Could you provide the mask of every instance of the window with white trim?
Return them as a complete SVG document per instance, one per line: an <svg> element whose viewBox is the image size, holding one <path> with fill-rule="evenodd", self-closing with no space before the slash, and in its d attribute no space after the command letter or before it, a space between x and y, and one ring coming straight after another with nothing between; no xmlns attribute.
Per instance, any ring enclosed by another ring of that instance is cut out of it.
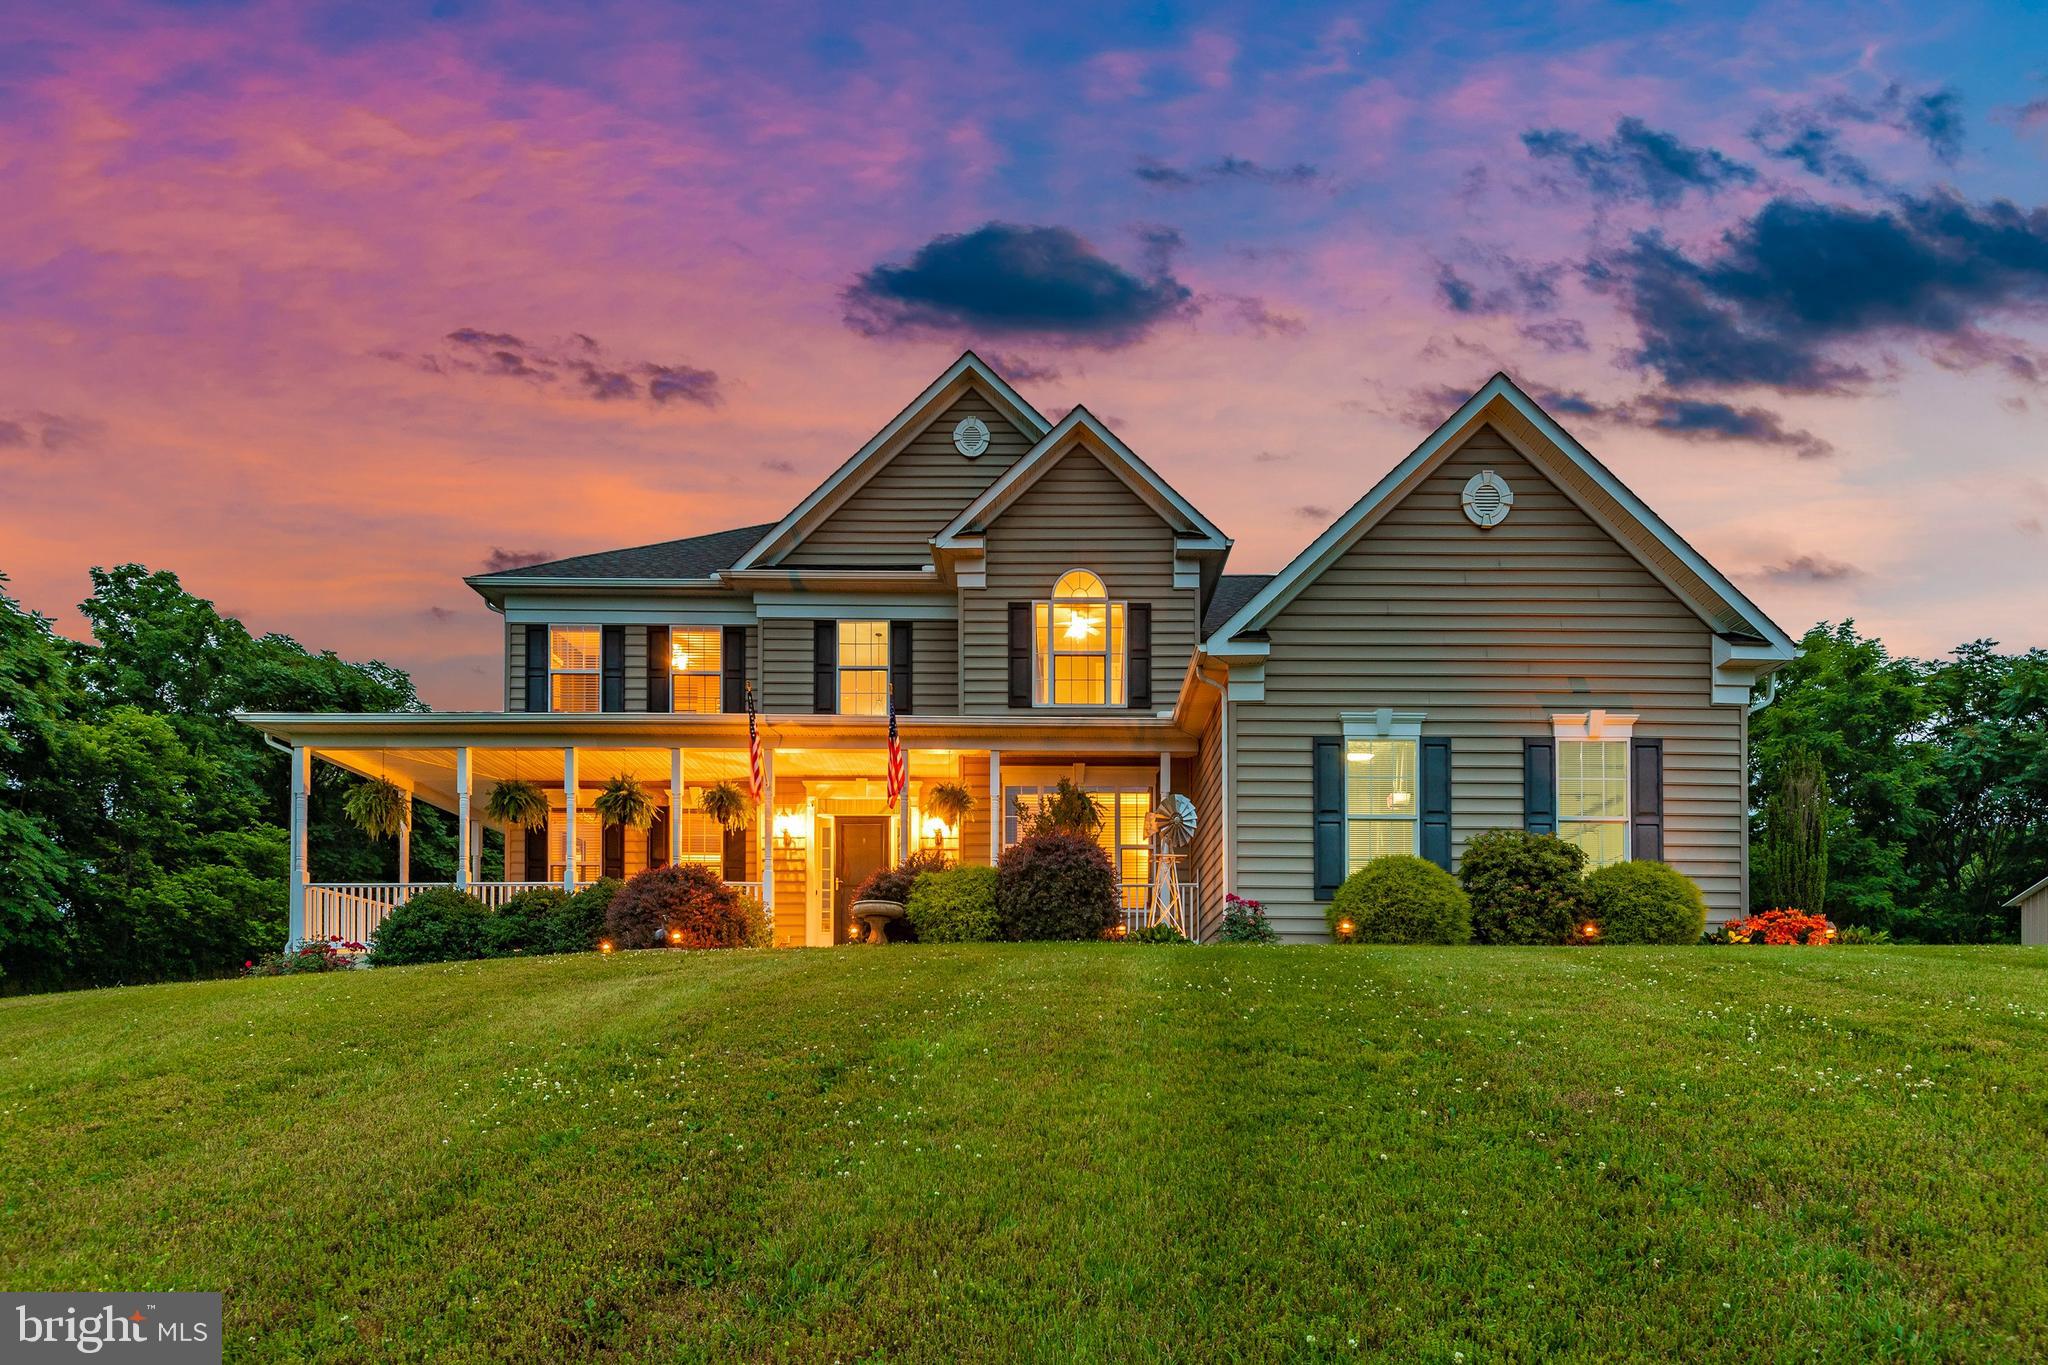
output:
<svg viewBox="0 0 2048 1365"><path fill-rule="evenodd" d="M601 626L552 626L549 633L550 705L554 712L597 712L600 708Z"/></svg>
<svg viewBox="0 0 2048 1365"><path fill-rule="evenodd" d="M1419 854L1419 754L1422 714L1386 711L1344 714L1347 871L1355 871L1375 858L1393 854Z"/></svg>
<svg viewBox="0 0 2048 1365"><path fill-rule="evenodd" d="M837 627L838 714L845 715L885 716L888 702L890 629L888 621L839 621Z"/></svg>
<svg viewBox="0 0 2048 1365"><path fill-rule="evenodd" d="M679 713L715 714L722 710L722 630L718 627L675 626L670 629L671 709Z"/></svg>
<svg viewBox="0 0 2048 1365"><path fill-rule="evenodd" d="M1050 598L1034 602L1034 702L1040 706L1122 706L1126 704L1126 603L1110 601L1103 579L1087 569L1073 569L1059 576Z"/></svg>
<svg viewBox="0 0 2048 1365"><path fill-rule="evenodd" d="M1556 796L1559 837L1580 847L1585 852L1589 869L1629 860L1630 746L1635 715L1615 715L1596 710L1582 714L1553 716L1557 771Z"/></svg>
<svg viewBox="0 0 2048 1365"><path fill-rule="evenodd" d="M1093 801L1103 817L1093 837L1110 857L1119 880L1121 901L1126 909L1142 909L1148 902L1151 884L1152 846L1149 816L1155 804L1152 787L1088 786L1082 788ZM1020 814L1031 812L1053 795L1055 785L1007 786L1004 791L1003 847L1008 848L1020 839Z"/></svg>

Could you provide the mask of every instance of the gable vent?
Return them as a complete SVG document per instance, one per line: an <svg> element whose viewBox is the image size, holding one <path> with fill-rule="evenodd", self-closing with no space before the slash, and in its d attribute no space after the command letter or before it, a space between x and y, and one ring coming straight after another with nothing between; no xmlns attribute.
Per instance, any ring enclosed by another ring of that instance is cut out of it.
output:
<svg viewBox="0 0 2048 1365"><path fill-rule="evenodd" d="M953 432L953 443L960 454L971 459L977 457L988 449L990 442L989 428L980 417L968 416L957 423Z"/></svg>
<svg viewBox="0 0 2048 1365"><path fill-rule="evenodd" d="M1462 497L1463 510L1467 518L1482 529L1490 528L1505 520L1513 504L1513 493L1506 481L1494 471L1487 469L1469 479L1464 486Z"/></svg>

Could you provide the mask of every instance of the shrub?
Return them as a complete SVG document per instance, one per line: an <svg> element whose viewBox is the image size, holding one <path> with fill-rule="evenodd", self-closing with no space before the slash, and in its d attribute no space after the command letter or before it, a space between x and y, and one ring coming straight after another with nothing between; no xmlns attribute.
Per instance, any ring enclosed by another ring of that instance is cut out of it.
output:
<svg viewBox="0 0 2048 1365"><path fill-rule="evenodd" d="M594 950L604 934L608 909L625 883L616 878L602 878L562 901L550 916L544 947L538 950L553 953L584 952Z"/></svg>
<svg viewBox="0 0 2048 1365"><path fill-rule="evenodd" d="M1617 863L1593 871L1586 880L1592 900L1592 922L1598 927L1595 941L1604 943L1680 945L1696 943L1705 928L1706 907L1699 889L1681 873L1661 862L1642 860Z"/></svg>
<svg viewBox="0 0 2048 1365"><path fill-rule="evenodd" d="M501 956L556 951L544 945L550 941L550 918L569 898L560 888L536 888L518 893L488 917L482 936L482 947L485 956Z"/></svg>
<svg viewBox="0 0 2048 1365"><path fill-rule="evenodd" d="M945 870L949 865L943 854L935 850L926 849L917 851L895 866L877 870L860 883L853 896L854 900L881 900L907 906L914 882L921 876Z"/></svg>
<svg viewBox="0 0 2048 1365"><path fill-rule="evenodd" d="M1795 945L1824 946L1836 941L1837 931L1824 916L1794 909L1771 909L1756 914L1747 919L1732 922L1723 928L1726 941L1733 944Z"/></svg>
<svg viewBox="0 0 2048 1365"><path fill-rule="evenodd" d="M1472 929L1470 901L1451 874L1429 861L1413 855L1389 855L1370 860L1342 884L1325 912L1333 934L1339 942L1456 944L1470 941Z"/></svg>
<svg viewBox="0 0 2048 1365"><path fill-rule="evenodd" d="M1117 882L1107 853L1092 839L1080 834L1032 834L1003 852L999 862L997 913L1003 937L1013 940L1081 940L1098 938L1118 919Z"/></svg>
<svg viewBox="0 0 2048 1365"><path fill-rule="evenodd" d="M243 976L259 977L349 970L361 965L365 946L359 943L342 941L337 935L326 939L309 941L294 949L265 954L261 958L245 961Z"/></svg>
<svg viewBox="0 0 2048 1365"><path fill-rule="evenodd" d="M1230 943L1274 944L1279 942L1279 935L1265 915L1262 902L1238 897L1235 893L1228 893L1225 899L1225 911L1217 936L1218 941Z"/></svg>
<svg viewBox="0 0 2048 1365"><path fill-rule="evenodd" d="M747 944L751 928L739 895L709 868L692 862L641 872L625 882L611 898L604 914L604 936L620 949L674 946L697 949L738 947Z"/></svg>
<svg viewBox="0 0 2048 1365"><path fill-rule="evenodd" d="M1017 808L1020 836L1025 837L1060 834L1094 836L1103 825L1104 813L1096 800L1070 778L1062 777L1056 784L1053 791L1041 797L1034 806L1019 798Z"/></svg>
<svg viewBox="0 0 2048 1365"><path fill-rule="evenodd" d="M1589 916L1590 898L1584 882L1585 854L1581 848L1551 835L1504 829L1485 832L1468 841L1460 867L1460 881L1471 902L1473 940L1487 944L1563 944Z"/></svg>
<svg viewBox="0 0 2048 1365"><path fill-rule="evenodd" d="M426 889L392 911L383 921L372 938L370 961L378 966L439 962L475 958L485 955L490 915L480 899L450 887Z"/></svg>
<svg viewBox="0 0 2048 1365"><path fill-rule="evenodd" d="M1890 946L1894 940L1887 929L1874 929L1858 925L1838 926L1835 943L1840 946Z"/></svg>
<svg viewBox="0 0 2048 1365"><path fill-rule="evenodd" d="M968 866L944 871L926 872L916 878L907 901L906 918L920 941L930 943L981 942L996 938L1000 927L997 908L999 873L994 867Z"/></svg>
<svg viewBox="0 0 2048 1365"><path fill-rule="evenodd" d="M1171 921L1161 921L1128 933L1123 941L1141 944L1185 944L1191 942Z"/></svg>
<svg viewBox="0 0 2048 1365"><path fill-rule="evenodd" d="M773 932L764 903L754 896L742 894L738 896L740 910L746 921L746 935L742 946L749 948L773 948Z"/></svg>

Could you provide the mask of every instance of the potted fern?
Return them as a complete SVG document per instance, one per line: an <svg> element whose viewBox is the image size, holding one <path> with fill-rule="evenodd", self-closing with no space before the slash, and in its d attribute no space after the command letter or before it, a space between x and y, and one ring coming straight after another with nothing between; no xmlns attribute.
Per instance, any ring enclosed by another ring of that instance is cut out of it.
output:
<svg viewBox="0 0 2048 1365"><path fill-rule="evenodd" d="M644 829L652 824L656 811L654 802L634 778L624 773L612 777L593 800L593 809L603 823Z"/></svg>
<svg viewBox="0 0 2048 1365"><path fill-rule="evenodd" d="M752 816L754 807L751 797L737 782L725 780L704 789L700 797L700 809L724 829L730 831L742 828Z"/></svg>
<svg viewBox="0 0 2048 1365"><path fill-rule="evenodd" d="M529 781L514 779L498 782L485 804L485 815L489 821L508 827L538 830L545 828L549 811L549 799L537 784Z"/></svg>
<svg viewBox="0 0 2048 1365"><path fill-rule="evenodd" d="M368 778L344 794L343 805L346 817L371 838L394 838L404 831L410 820L410 796L388 778Z"/></svg>
<svg viewBox="0 0 2048 1365"><path fill-rule="evenodd" d="M957 828L977 806L975 794L963 784L947 782L933 785L926 790L924 804L926 809Z"/></svg>

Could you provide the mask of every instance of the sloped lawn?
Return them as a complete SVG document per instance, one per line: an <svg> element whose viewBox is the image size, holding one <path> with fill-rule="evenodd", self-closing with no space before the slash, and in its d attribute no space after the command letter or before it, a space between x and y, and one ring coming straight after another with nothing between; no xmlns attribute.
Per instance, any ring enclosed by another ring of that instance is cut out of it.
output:
<svg viewBox="0 0 2048 1365"><path fill-rule="evenodd" d="M230 1359L1314 1359L2018 1360L2048 1353L2048 952L2011 949L1440 950L1155 948L1087 945L558 958L100 992L0 1002L0 1283L10 1288L216 1288L226 1291Z"/></svg>

